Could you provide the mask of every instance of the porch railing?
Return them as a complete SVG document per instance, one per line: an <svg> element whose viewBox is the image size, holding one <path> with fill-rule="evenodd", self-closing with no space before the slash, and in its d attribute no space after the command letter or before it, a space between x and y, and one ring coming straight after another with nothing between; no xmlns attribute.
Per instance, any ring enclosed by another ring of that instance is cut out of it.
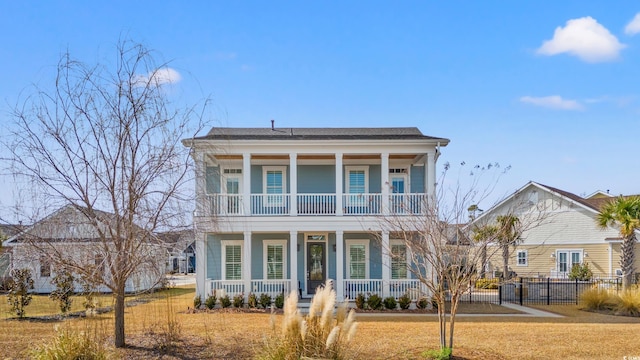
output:
<svg viewBox="0 0 640 360"><path fill-rule="evenodd" d="M290 194L251 194L249 201L249 215L245 210L245 197L240 194L212 194L206 196L207 200L205 214L213 216L286 216L291 215L292 206L296 206L298 216L333 215L337 214L336 201L338 194L297 194L293 200ZM385 212L381 193L363 193L361 194L342 194L342 214L346 216L372 216L381 215ZM388 207L387 211L391 214L402 215L410 215L425 214L427 194L421 193L414 194L390 194Z"/></svg>
<svg viewBox="0 0 640 360"><path fill-rule="evenodd" d="M344 294L345 298L352 300L356 298L357 295L361 293L367 297L370 295L375 294L379 295L381 298L383 295L383 281L380 279L349 279L343 281L344 290Z"/></svg>
<svg viewBox="0 0 640 360"><path fill-rule="evenodd" d="M291 286L290 280L287 279L283 280L251 280L251 292L259 296L261 294L267 294L274 298L280 294L284 292L285 296L289 294L291 290Z"/></svg>
<svg viewBox="0 0 640 360"><path fill-rule="evenodd" d="M390 295L396 299L397 299L405 295L405 294L409 296L412 301L416 301L426 294L426 290L420 281L416 279L397 279L395 280L389 280L389 287Z"/></svg>
<svg viewBox="0 0 640 360"><path fill-rule="evenodd" d="M227 295L231 298L237 295L243 294L245 293L244 284L243 280L208 280L209 285L208 287L208 294L212 294L215 292L216 296L219 297Z"/></svg>

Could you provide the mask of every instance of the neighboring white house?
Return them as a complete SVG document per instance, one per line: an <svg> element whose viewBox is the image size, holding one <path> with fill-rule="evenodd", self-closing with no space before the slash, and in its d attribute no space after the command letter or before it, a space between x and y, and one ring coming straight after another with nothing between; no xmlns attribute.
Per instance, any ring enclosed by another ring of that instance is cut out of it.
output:
<svg viewBox="0 0 640 360"><path fill-rule="evenodd" d="M355 297L359 292L399 297L410 288L419 288L419 281L411 278L408 262L389 255L388 250L407 253L404 245L383 229L382 217L390 215L403 216L421 216L427 196L435 194L436 163L440 147L448 145L448 139L424 135L416 128L275 128L269 128L213 128L206 136L183 140L184 145L192 148L196 166L196 186L197 204L194 220L196 244L196 264L197 294L205 297L215 290L233 294L265 293L274 294L298 289L303 297L309 297L328 279L332 279L339 299Z"/></svg>
<svg viewBox="0 0 640 360"><path fill-rule="evenodd" d="M54 262L49 258L54 254L59 254L87 267L95 267L100 272L95 275L108 278L109 274L108 263L105 259L106 253L115 251L112 244L103 242L92 222L85 213L70 204L63 207L3 242L3 247L7 247L11 253L11 269L30 268L34 282L34 292L43 293L50 293L54 288L51 282L56 273ZM146 261L140 265L139 270L127 281L125 291L130 292L144 291L161 285L165 270L166 252L157 242L144 239L139 251L144 251ZM97 221L102 230L108 233L106 222L115 215L95 210L101 216ZM109 292L108 288L103 286L93 289L102 292ZM76 283L76 291L81 291L80 283Z"/></svg>
<svg viewBox="0 0 640 360"><path fill-rule="evenodd" d="M195 248L194 233L192 229L188 230L174 231L160 233L158 236L167 250L169 256L167 262L166 272L171 273L191 274L195 273L196 266L195 255Z"/></svg>
<svg viewBox="0 0 640 360"><path fill-rule="evenodd" d="M601 207L614 198L606 193L598 192L584 198L566 191L534 182L530 182L490 209L486 210L472 222L472 226L495 222L496 216L504 214L512 214L520 217L526 229L521 236L521 243L511 251L509 262L510 270L524 277L543 277L562 278L567 277L573 265L587 262L594 275L600 277L611 277L620 275L620 249L622 241L617 228L600 229L596 224L596 218ZM499 250L490 260L490 270L502 271L502 258ZM640 246L636 246L636 269L640 269Z"/></svg>

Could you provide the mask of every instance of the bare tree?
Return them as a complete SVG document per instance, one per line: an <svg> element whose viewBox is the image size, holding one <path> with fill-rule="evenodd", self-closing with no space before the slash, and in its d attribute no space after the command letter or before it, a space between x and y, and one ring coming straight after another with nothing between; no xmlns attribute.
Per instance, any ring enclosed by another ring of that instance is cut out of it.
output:
<svg viewBox="0 0 640 360"><path fill-rule="evenodd" d="M36 230L27 238L45 254L55 267L67 269L81 277L89 278L112 291L115 298L115 347L125 346L125 289L127 281L153 259L151 248L158 245L153 233L172 224L183 223L194 207L189 186L191 170L188 151L179 143L182 138L194 136L202 127L202 114L193 107L182 107L169 102L169 89L178 74L165 63L155 63L153 54L144 46L127 40L118 42L113 63L101 63L91 66L74 59L67 52L58 62L55 86L48 90L36 86L34 93L13 110L15 122L11 128L11 143L5 145L11 152L12 172L37 194L33 204L45 204L74 210L80 216L79 224L86 227L78 233L91 233L92 254L66 256L62 248L56 244L61 239L48 239ZM71 238L84 238L72 229L68 229Z"/></svg>
<svg viewBox="0 0 640 360"><path fill-rule="evenodd" d="M422 284L438 313L440 340L440 351L445 352L453 351L456 314L461 297L470 290L480 274L479 269L484 269L488 260L501 248L493 245L499 243L500 233L497 228L478 224L474 226L468 223L470 206L487 199L499 178L506 170L501 169L497 163L483 167L475 166L470 180L465 187L459 179L447 187L440 185L436 194L421 205L421 212L408 215L390 215L383 220L383 229L389 232L391 237L402 241L410 255L411 264L409 270ZM446 176L450 166L445 163L445 170L439 179L438 184L448 184ZM491 174L489 186L480 186ZM537 225L539 221L527 223L528 228ZM535 219L542 219L541 213ZM396 256L389 249L387 253ZM515 207L509 211L516 211Z"/></svg>

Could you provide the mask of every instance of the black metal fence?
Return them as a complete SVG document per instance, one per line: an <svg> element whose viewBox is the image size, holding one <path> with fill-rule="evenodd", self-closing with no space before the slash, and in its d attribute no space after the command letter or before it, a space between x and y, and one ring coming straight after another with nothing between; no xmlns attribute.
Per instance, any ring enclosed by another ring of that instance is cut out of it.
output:
<svg viewBox="0 0 640 360"><path fill-rule="evenodd" d="M600 288L619 292L621 289L622 282L620 278L598 279L586 281L562 279L540 278L520 278L515 281L503 284L499 288L499 303L505 302L516 303L521 305L532 304L541 304L545 305L558 304L578 304L582 293L589 289Z"/></svg>

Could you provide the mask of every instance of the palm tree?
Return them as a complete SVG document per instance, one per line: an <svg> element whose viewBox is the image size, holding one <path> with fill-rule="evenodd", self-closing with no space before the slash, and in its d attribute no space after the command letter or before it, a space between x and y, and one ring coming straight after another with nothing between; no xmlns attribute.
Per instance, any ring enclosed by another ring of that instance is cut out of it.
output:
<svg viewBox="0 0 640 360"><path fill-rule="evenodd" d="M623 288L627 289L632 282L632 276L635 271L634 267L635 247L636 237L634 232L640 228L640 197L636 196L630 197L624 197L620 196L602 207L596 219L597 225L604 229L610 226L618 225L620 234L623 238L623 242L621 247L620 264L623 275Z"/></svg>
<svg viewBox="0 0 640 360"><path fill-rule="evenodd" d="M518 217L514 215L501 215L496 218L497 224L497 238L502 249L503 265L503 277L506 281L510 278L510 274L508 265L510 249L510 246L515 246L519 242L521 233L520 225L520 221Z"/></svg>
<svg viewBox="0 0 640 360"><path fill-rule="evenodd" d="M485 278L487 274L485 274L487 262L487 246L490 241L495 238L497 233L498 227L494 225L487 225L475 228L473 238L476 243L480 244L481 248L481 260L480 258L481 265L480 278Z"/></svg>

